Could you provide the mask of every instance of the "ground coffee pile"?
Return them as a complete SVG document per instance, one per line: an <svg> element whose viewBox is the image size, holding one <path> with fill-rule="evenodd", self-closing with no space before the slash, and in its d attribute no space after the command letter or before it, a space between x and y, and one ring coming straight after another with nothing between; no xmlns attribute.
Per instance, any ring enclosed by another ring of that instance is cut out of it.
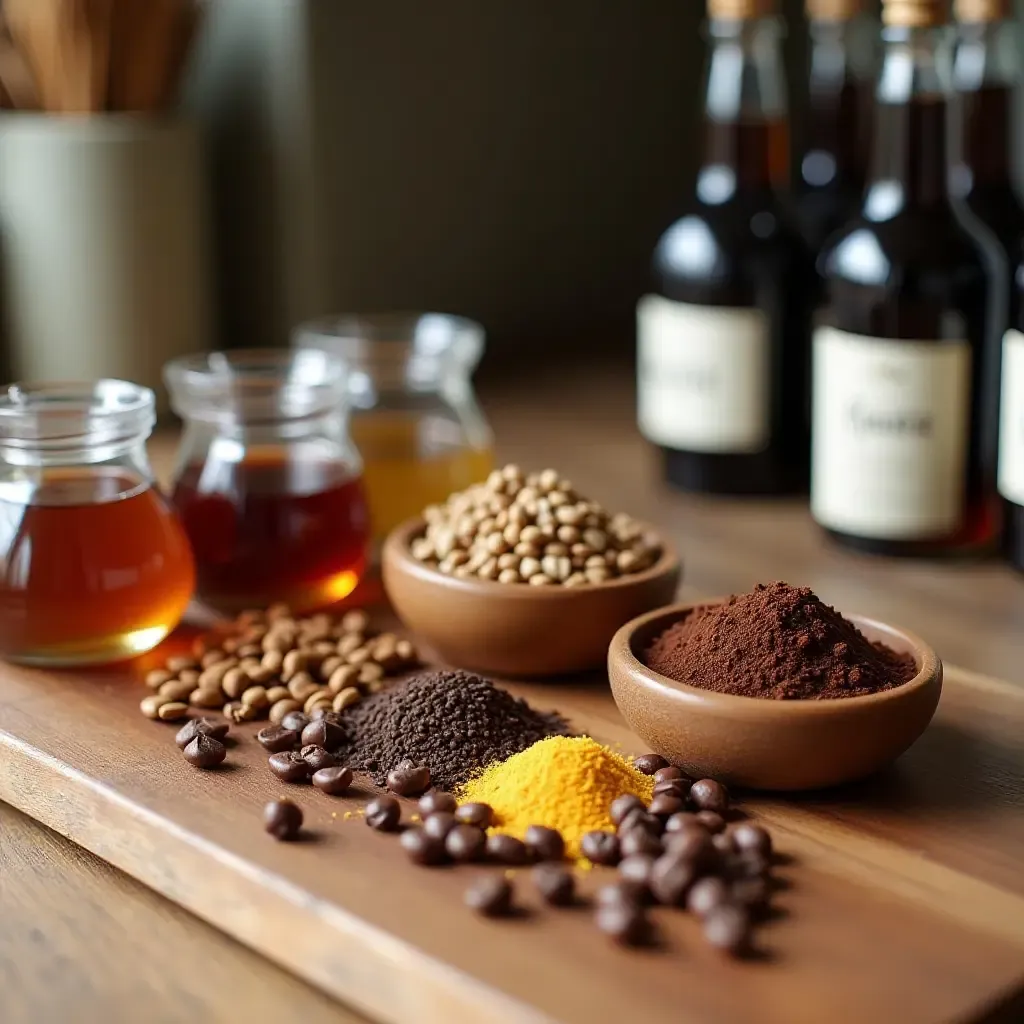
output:
<svg viewBox="0 0 1024 1024"><path fill-rule="evenodd" d="M852 624L808 589L777 582L758 586L751 593L730 598L725 604L700 608L656 637L644 654L647 666L685 684L719 692L770 699L831 699L864 695L900 686L917 674L913 658L869 640Z"/></svg>
<svg viewBox="0 0 1024 1024"><path fill-rule="evenodd" d="M493 762L504 759L549 736L568 734L567 722L557 714L540 712L479 676L462 671L438 671L419 674L404 683L366 699L345 712L345 727L349 734L348 746L342 751L350 767L371 773L377 785L384 785L386 773L404 758L429 768L433 785L450 791Z"/></svg>

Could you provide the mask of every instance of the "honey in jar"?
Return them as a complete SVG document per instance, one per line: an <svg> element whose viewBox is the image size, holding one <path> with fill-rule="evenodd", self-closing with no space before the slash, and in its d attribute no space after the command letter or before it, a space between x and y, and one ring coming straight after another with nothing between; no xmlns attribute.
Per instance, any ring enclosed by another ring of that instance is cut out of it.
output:
<svg viewBox="0 0 1024 1024"><path fill-rule="evenodd" d="M193 593L194 567L188 540L168 504L154 486L144 447L154 421L152 391L125 382L107 380L88 384L12 385L0 399L0 652L13 661L39 665L68 666L110 662L134 656L157 645L178 623Z"/></svg>
<svg viewBox="0 0 1024 1024"><path fill-rule="evenodd" d="M282 601L298 613L327 606L346 598L355 588L366 569L369 520L358 455L348 439L345 421L345 374L341 361L320 351L254 351L205 354L170 363L165 371L175 410L186 420L172 498L193 547L197 568L197 596L206 604L225 613Z"/></svg>
<svg viewBox="0 0 1024 1024"><path fill-rule="evenodd" d="M342 358L348 368L348 393L352 411L351 433L362 458L374 540L379 542L400 522L419 515L426 505L444 501L450 493L485 479L493 467L491 433L475 399L471 378L484 350L484 331L478 323L447 314L383 314L330 318L299 326L293 342L300 349L324 350Z"/></svg>

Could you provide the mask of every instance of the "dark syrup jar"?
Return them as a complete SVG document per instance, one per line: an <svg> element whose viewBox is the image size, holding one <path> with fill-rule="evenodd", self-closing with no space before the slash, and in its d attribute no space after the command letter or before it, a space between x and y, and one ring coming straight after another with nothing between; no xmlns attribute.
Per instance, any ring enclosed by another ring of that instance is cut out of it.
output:
<svg viewBox="0 0 1024 1024"><path fill-rule="evenodd" d="M238 350L187 357L168 364L164 371L173 407L185 424L171 498L192 544L197 570L197 595L203 603L226 614L281 601L298 613L329 606L351 594L365 571L370 533L368 508L361 479L361 461L347 433L345 367L336 356L313 350Z"/></svg>
<svg viewBox="0 0 1024 1024"><path fill-rule="evenodd" d="M795 176L795 207L801 235L812 252L819 253L832 233L848 224L860 207L867 176L872 130L873 94L877 60L877 26L873 19L865 16L866 0L807 0L809 47L807 111L803 128L802 150Z"/></svg>
<svg viewBox="0 0 1024 1024"><path fill-rule="evenodd" d="M1007 258L1007 281L1010 299L1009 328L1003 339L1000 390L994 383L989 401L1000 408L1000 441L998 488L1002 498L1004 549L1011 564L1024 571L1024 209L1013 185L1012 147L1016 125L1013 113L1013 94L1022 77L1021 41L1008 0L960 0L953 6L958 22L953 79L958 131L950 173L951 189L997 238Z"/></svg>
<svg viewBox="0 0 1024 1024"><path fill-rule="evenodd" d="M943 5L932 0L887 0L883 10L883 53L877 91L872 169L860 215L830 243L818 261L825 280L826 305L819 312L813 347L813 440L811 501L813 516L836 540L863 551L896 555L932 555L970 552L990 545L998 528L993 483L996 423L987 389L1005 320L1005 262L992 236L953 198L947 185L947 102L950 80Z"/></svg>
<svg viewBox="0 0 1024 1024"><path fill-rule="evenodd" d="M782 27L767 0L710 0L708 33L710 44L704 117L704 153L689 211L666 230L654 253L654 288L638 305L638 419L642 434L661 449L666 480L684 490L725 494L793 493L806 487L808 456L807 376L810 309L802 283L810 272L811 258L788 219L779 195L788 181L789 130L780 46Z"/></svg>

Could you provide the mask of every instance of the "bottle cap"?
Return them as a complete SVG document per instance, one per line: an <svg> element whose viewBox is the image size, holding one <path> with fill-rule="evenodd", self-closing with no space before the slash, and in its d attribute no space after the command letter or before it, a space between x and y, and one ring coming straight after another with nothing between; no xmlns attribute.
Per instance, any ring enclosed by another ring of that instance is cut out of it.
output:
<svg viewBox="0 0 1024 1024"><path fill-rule="evenodd" d="M1004 20L1011 17L1011 0L954 0L954 15L958 21L968 23L991 22Z"/></svg>
<svg viewBox="0 0 1024 1024"><path fill-rule="evenodd" d="M866 5L865 0L806 0L806 12L809 19L816 21L832 21L837 22L850 20L859 15L865 10Z"/></svg>
<svg viewBox="0 0 1024 1024"><path fill-rule="evenodd" d="M777 10L777 0L707 0L707 8L708 16L715 19L740 20L748 20L773 15Z"/></svg>
<svg viewBox="0 0 1024 1024"><path fill-rule="evenodd" d="M882 20L884 25L913 28L924 28L940 26L948 22L945 0L883 0Z"/></svg>

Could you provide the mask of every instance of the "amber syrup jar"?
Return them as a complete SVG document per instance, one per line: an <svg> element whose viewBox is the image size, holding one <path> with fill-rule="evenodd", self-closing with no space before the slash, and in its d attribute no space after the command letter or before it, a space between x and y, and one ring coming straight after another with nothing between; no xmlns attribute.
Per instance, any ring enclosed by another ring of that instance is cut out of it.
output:
<svg viewBox="0 0 1024 1024"><path fill-rule="evenodd" d="M369 517L361 476L361 461L347 434L344 366L338 358L313 350L239 350L186 357L168 364L164 371L174 410L185 420L171 498L192 544L197 566L197 597L217 611L232 612L282 601L298 613L332 605L352 593L366 569Z"/></svg>
<svg viewBox="0 0 1024 1024"><path fill-rule="evenodd" d="M883 54L877 89L872 170L859 216L825 249L818 263L825 278L826 300L814 335L812 501L813 516L836 540L863 551L896 555L932 555L974 552L992 543L998 526L992 479L996 425L989 383L1005 319L1004 261L994 240L951 193L947 180L947 104L951 77L944 5L936 0L886 0L883 10Z"/></svg>
<svg viewBox="0 0 1024 1024"><path fill-rule="evenodd" d="M819 253L832 233L848 224L858 211L866 182L870 149L874 83L877 59L877 24L865 14L867 0L806 0L809 42L807 110L803 126L802 150L795 174L795 206L801 234L812 253Z"/></svg>
<svg viewBox="0 0 1024 1024"><path fill-rule="evenodd" d="M154 425L154 394L149 390L124 381L103 380L93 383L15 384L0 394L0 654L10 660L39 666L73 666L106 663L129 658L156 646L179 622L191 598L195 570L187 538L169 505L155 487L144 445Z"/></svg>
<svg viewBox="0 0 1024 1024"><path fill-rule="evenodd" d="M661 449L666 481L684 490L723 494L762 494L801 491L806 485L809 454L807 383L810 305L805 284L813 272L811 257L788 218L779 195L787 188L789 172L789 132L781 49L782 27L769 0L708 0L709 53L703 121L704 150L693 196L656 245L653 290L641 299L637 311L638 375L638 420L642 434Z"/></svg>

